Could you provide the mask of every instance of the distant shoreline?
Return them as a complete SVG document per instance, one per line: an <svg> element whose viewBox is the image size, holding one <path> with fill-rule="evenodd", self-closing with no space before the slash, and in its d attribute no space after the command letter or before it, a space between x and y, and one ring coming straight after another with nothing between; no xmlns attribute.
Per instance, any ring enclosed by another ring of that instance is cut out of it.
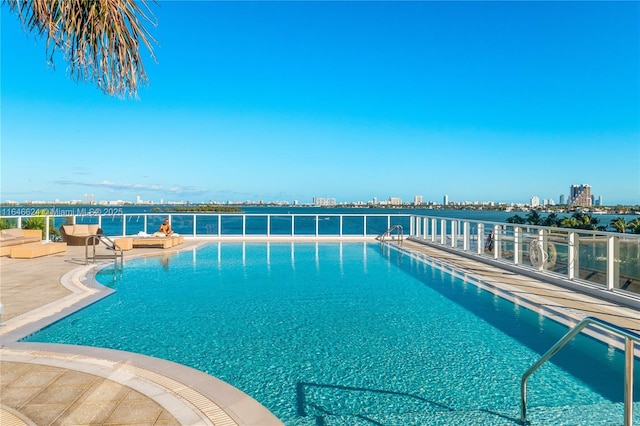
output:
<svg viewBox="0 0 640 426"><path fill-rule="evenodd" d="M106 212L97 214L122 214L121 208L135 208L148 209L152 212L182 212L241 213L246 208L277 208L298 209L307 208L328 209L378 209L401 210L423 210L456 211L460 210L507 212L517 213L534 210L543 213L558 213L571 214L577 212L602 215L640 215L640 205L593 206L589 207L574 207L565 205L543 206L532 207L528 206L494 205L454 205L428 204L418 205L408 204L396 205L380 204L370 205L351 203L347 203L328 206L322 206L306 204L259 203L251 204L234 203L226 204L194 203L190 204L144 204L124 203L120 204L56 203L0 203L0 216L24 215L18 211L25 209L32 212L36 209L54 210L62 212L81 209L87 212L94 210L102 210ZM9 213L13 210L17 213Z"/></svg>

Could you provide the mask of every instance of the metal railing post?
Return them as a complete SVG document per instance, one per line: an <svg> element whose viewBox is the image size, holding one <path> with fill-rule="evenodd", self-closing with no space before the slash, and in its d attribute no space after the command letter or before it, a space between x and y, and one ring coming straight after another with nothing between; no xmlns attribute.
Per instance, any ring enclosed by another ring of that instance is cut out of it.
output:
<svg viewBox="0 0 640 426"><path fill-rule="evenodd" d="M579 272L579 237L576 232L570 232L568 236L568 241L567 274L569 280L574 280Z"/></svg>
<svg viewBox="0 0 640 426"><path fill-rule="evenodd" d="M45 241L50 241L49 234L50 236L50 230L49 217L51 217L47 215L46 217L45 215Z"/></svg>
<svg viewBox="0 0 640 426"><path fill-rule="evenodd" d="M432 218L431 221L431 231L430 238L432 242L435 242L436 240L437 228L437 220L436 218Z"/></svg>
<svg viewBox="0 0 640 426"><path fill-rule="evenodd" d="M195 237L197 233L197 225L196 227L197 216L195 213L193 216L193 236Z"/></svg>
<svg viewBox="0 0 640 426"><path fill-rule="evenodd" d="M477 234L477 254L481 255L482 254L484 253L484 223L478 223Z"/></svg>
<svg viewBox="0 0 640 426"><path fill-rule="evenodd" d="M522 259L521 240L520 242L521 236L521 228L516 226L515 228L514 226L514 257L513 257L515 266L521 263L522 263Z"/></svg>
<svg viewBox="0 0 640 426"><path fill-rule="evenodd" d="M441 245L444 245L446 240L446 220L442 218L441 223L440 242Z"/></svg>
<svg viewBox="0 0 640 426"><path fill-rule="evenodd" d="M464 221L463 224L463 249L465 252L470 250L470 224L468 221Z"/></svg>
<svg viewBox="0 0 640 426"><path fill-rule="evenodd" d="M242 214L242 236L245 237L246 235L246 214Z"/></svg>
<svg viewBox="0 0 640 426"><path fill-rule="evenodd" d="M612 290L617 287L619 287L619 238L610 234L607 238L606 273L607 290Z"/></svg>
<svg viewBox="0 0 640 426"><path fill-rule="evenodd" d="M457 246L457 222L455 221L451 221L451 241L450 245L452 248L456 248Z"/></svg>
<svg viewBox="0 0 640 426"><path fill-rule="evenodd" d="M428 231L428 219L424 217L422 219L422 226L423 234L422 238L426 240L427 239Z"/></svg>
<svg viewBox="0 0 640 426"><path fill-rule="evenodd" d="M363 236L366 237L367 235L367 215L364 215L363 218Z"/></svg>

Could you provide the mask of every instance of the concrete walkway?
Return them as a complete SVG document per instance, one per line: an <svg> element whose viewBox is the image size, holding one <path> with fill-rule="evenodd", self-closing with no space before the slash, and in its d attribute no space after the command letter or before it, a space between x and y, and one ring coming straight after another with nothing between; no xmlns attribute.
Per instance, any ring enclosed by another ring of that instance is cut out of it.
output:
<svg viewBox="0 0 640 426"><path fill-rule="evenodd" d="M188 367L152 357L107 349L68 345L16 342L21 338L87 304L92 303L112 291L94 283L92 276L94 265L84 266L84 247L69 247L66 253L28 260L0 258L0 302L3 306L0 328L0 424L77 425L91 424L110 425L276 425L282 423L261 405L245 394L218 379ZM403 248L418 256L426 256L428 261L440 264L494 292L566 323L575 323L585 316L594 316L640 333L640 313L634 309L605 301L435 248L405 240ZM165 256L176 250L191 250L205 240L187 239L184 244L174 249L136 249L126 252L126 259L141 256Z"/></svg>

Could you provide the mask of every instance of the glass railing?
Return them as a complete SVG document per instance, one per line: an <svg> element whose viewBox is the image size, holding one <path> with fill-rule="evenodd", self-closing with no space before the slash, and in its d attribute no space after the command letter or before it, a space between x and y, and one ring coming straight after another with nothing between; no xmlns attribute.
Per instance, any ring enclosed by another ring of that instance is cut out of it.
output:
<svg viewBox="0 0 640 426"><path fill-rule="evenodd" d="M574 280L581 280L609 290L615 289L640 294L640 235L634 234L513 224L412 215L409 235L413 237L433 244L446 246L451 249L474 254L497 261L520 266Z"/></svg>
<svg viewBox="0 0 640 426"><path fill-rule="evenodd" d="M144 233L152 234L157 231L165 218L169 218L173 231L181 235L200 237L253 237L257 236L268 237L272 236L313 237L345 237L349 236L376 237L394 225L404 226L408 229L410 218L408 214L257 214L163 213L135 213L131 214L59 216L4 216L0 218L6 226L21 227L27 219L41 218L45 225L47 238L53 238L54 233L64 224L98 224L106 236L128 236Z"/></svg>
<svg viewBox="0 0 640 426"><path fill-rule="evenodd" d="M435 244L495 260L556 275L573 280L582 280L597 286L640 294L640 235L548 227L404 214L273 214L259 213L251 214L229 213L134 213L130 214L57 216L1 216L3 226L21 227L39 218L43 222L47 239L55 238L55 233L64 223L98 224L105 234L112 237L136 235L142 233L152 234L158 230L163 220L168 217L174 231L181 235L199 237L357 237L374 238L397 224L404 229L405 234Z"/></svg>

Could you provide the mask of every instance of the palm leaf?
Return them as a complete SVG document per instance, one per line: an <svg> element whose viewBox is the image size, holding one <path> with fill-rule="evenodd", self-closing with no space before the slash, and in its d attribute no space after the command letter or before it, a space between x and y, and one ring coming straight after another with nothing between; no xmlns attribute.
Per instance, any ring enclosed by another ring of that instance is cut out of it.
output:
<svg viewBox="0 0 640 426"><path fill-rule="evenodd" d="M33 0L29 1L9 0L10 9L17 13L27 31L32 31L45 38L49 63L53 65L54 54L60 49L68 63L71 77L78 81L92 81L104 92L110 95L137 97L138 84L147 84L148 80L140 54L141 43L145 45L151 56L155 60L151 43L156 42L142 23L156 25L155 19L145 0Z"/></svg>

